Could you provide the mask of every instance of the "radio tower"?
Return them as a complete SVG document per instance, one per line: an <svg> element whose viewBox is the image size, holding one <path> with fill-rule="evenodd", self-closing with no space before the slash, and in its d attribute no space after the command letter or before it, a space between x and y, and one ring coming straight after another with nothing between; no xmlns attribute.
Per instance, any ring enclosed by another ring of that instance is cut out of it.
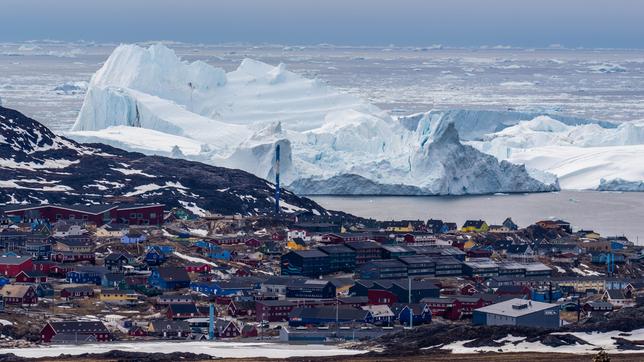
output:
<svg viewBox="0 0 644 362"><path fill-rule="evenodd" d="M275 213L279 215L280 209L280 204L279 206L280 198L280 146L281 145L277 144L275 150Z"/></svg>

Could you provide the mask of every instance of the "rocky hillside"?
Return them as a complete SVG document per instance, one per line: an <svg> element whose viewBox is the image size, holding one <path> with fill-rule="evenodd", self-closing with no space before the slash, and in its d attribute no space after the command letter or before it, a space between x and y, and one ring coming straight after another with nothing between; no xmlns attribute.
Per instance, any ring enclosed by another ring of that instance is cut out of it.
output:
<svg viewBox="0 0 644 362"><path fill-rule="evenodd" d="M64 203L68 204L110 202L122 200L141 202L155 202L164 203L170 207L181 206L199 214L205 211L224 213L259 214L272 212L274 207L274 184L243 171L211 166L196 162L129 152L101 144L81 144L57 135L38 122L14 110L0 107L0 203ZM321 214L327 214L326 210L312 201L284 190L282 194L282 212L306 210Z"/></svg>

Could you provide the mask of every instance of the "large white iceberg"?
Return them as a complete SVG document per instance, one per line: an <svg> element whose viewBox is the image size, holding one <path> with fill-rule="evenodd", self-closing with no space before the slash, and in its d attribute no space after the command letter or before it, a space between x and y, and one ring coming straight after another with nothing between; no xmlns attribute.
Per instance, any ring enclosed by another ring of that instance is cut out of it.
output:
<svg viewBox="0 0 644 362"><path fill-rule="evenodd" d="M69 136L83 142L101 142L145 153L187 158L222 166L242 169L271 180L275 172L273 160L275 145L280 144L282 152L281 177L285 184L300 193L451 194L545 191L559 189L555 178L544 183L533 178L523 166L502 162L460 142L458 132L460 125L447 117L415 117L394 119L381 109L357 97L340 92L318 81L306 79L286 69L285 65L272 66L246 58L236 70L229 73L199 61L191 63L180 60L173 51L162 45L154 45L146 49L135 45L118 46L101 69L92 78L80 113Z"/></svg>
<svg viewBox="0 0 644 362"><path fill-rule="evenodd" d="M547 116L538 116L533 119L520 122L496 132L485 135L479 140L467 142L472 146L499 159L525 165L529 168L548 172L556 175L563 189L591 189L625 191L633 191L642 190L641 183L644 178L644 121L625 122L618 125L606 126L594 123L577 125L569 125Z"/></svg>

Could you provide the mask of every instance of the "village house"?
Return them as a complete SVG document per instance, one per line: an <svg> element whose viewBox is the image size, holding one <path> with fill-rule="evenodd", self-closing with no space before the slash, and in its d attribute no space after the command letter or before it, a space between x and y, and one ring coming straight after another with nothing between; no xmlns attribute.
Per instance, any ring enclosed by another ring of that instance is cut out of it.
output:
<svg viewBox="0 0 644 362"><path fill-rule="evenodd" d="M163 305L176 304L189 304L194 303L194 299L191 295L175 294L163 294L155 297L155 304L163 306Z"/></svg>
<svg viewBox="0 0 644 362"><path fill-rule="evenodd" d="M256 311L256 306L254 300L232 299L227 308L228 314L232 316L243 318L244 317L249 317L254 315Z"/></svg>
<svg viewBox="0 0 644 362"><path fill-rule="evenodd" d="M27 306L34 305L38 303L38 297L36 291L34 287L30 285L20 284L14 285L7 285L3 286L0 290L0 296L4 301L4 305Z"/></svg>
<svg viewBox="0 0 644 362"><path fill-rule="evenodd" d="M76 253L87 253L92 252L95 245L88 237L65 237L67 238L57 239L54 246L54 250L57 251Z"/></svg>
<svg viewBox="0 0 644 362"><path fill-rule="evenodd" d="M215 321L215 338L235 338L241 336L241 330L237 324L232 320L228 320L217 318Z"/></svg>
<svg viewBox="0 0 644 362"><path fill-rule="evenodd" d="M32 270L28 271L21 271L15 278L16 283L43 283L47 282L48 278L47 274L41 271Z"/></svg>
<svg viewBox="0 0 644 362"><path fill-rule="evenodd" d="M211 269L212 271L212 267L209 263L203 262L190 262L185 265L185 268L187 272L192 273L198 273L205 274L210 273Z"/></svg>
<svg viewBox="0 0 644 362"><path fill-rule="evenodd" d="M160 320L154 320L149 322L147 329L147 334L153 336L170 339L175 338L184 339L191 334L191 329L189 324L184 320L167 320L164 319Z"/></svg>
<svg viewBox="0 0 644 362"><path fill-rule="evenodd" d="M635 301L631 294L627 290L621 289L606 289L602 297L602 300L609 303L615 307L613 308L631 307L635 305Z"/></svg>
<svg viewBox="0 0 644 362"><path fill-rule="evenodd" d="M419 303L405 304L397 303L392 306L392 310L396 317L398 321L401 325L409 326L411 321L414 325L419 325L423 324L430 323L432 319L432 315L431 311L429 307L426 303Z"/></svg>
<svg viewBox="0 0 644 362"><path fill-rule="evenodd" d="M489 226L488 225L485 221L481 220L467 220L461 229L462 232L468 233L472 232L481 233L487 232L489 230Z"/></svg>
<svg viewBox="0 0 644 362"><path fill-rule="evenodd" d="M136 292L130 291L119 290L111 289L102 289L99 298L99 300L105 303L111 304L124 305L135 305L139 300L140 296Z"/></svg>
<svg viewBox="0 0 644 362"><path fill-rule="evenodd" d="M126 244L135 244L143 242L147 239L145 234L142 232L138 230L132 229L130 229L126 234L121 237L121 243Z"/></svg>
<svg viewBox="0 0 644 362"><path fill-rule="evenodd" d="M255 314L258 321L276 322L287 321L290 313L298 304L295 301L285 300L256 300L255 304L256 308Z"/></svg>
<svg viewBox="0 0 644 362"><path fill-rule="evenodd" d="M110 253L105 257L104 261L104 265L108 271L122 271L126 265L129 265L134 258L130 255L125 253Z"/></svg>
<svg viewBox="0 0 644 362"><path fill-rule="evenodd" d="M102 277L108 271L104 267L98 266L79 266L73 270L66 273L66 278L70 283L81 284L92 284L101 285Z"/></svg>
<svg viewBox="0 0 644 362"><path fill-rule="evenodd" d="M205 314L200 311L194 303L180 303L176 304L168 304L165 314L168 319L185 319L199 317L203 317Z"/></svg>
<svg viewBox="0 0 644 362"><path fill-rule="evenodd" d="M121 224L108 224L98 227L94 233L95 236L101 238L107 238L120 239L128 230L128 226Z"/></svg>
<svg viewBox="0 0 644 362"><path fill-rule="evenodd" d="M0 256L0 274L9 277L14 277L23 271L28 271L33 270L33 261L31 257L18 255L12 255L4 254Z"/></svg>
<svg viewBox="0 0 644 362"><path fill-rule="evenodd" d="M53 232L52 236L56 238L76 237L84 235L87 231L80 225L75 223L61 222L57 222L53 227Z"/></svg>
<svg viewBox="0 0 644 362"><path fill-rule="evenodd" d="M90 298L94 297L95 293L93 288L88 286L77 286L75 287L71 287L63 288L60 292L61 298L71 299Z"/></svg>
<svg viewBox="0 0 644 362"><path fill-rule="evenodd" d="M83 341L100 342L105 342L111 340L112 335L102 322L98 321L68 321L56 322L50 321L42 328L40 334L42 342L49 343L57 340L66 340L70 343ZM93 338L90 340L86 339L89 335Z"/></svg>
<svg viewBox="0 0 644 362"><path fill-rule="evenodd" d="M153 270L149 278L149 284L160 289L169 290L173 290L190 287L190 278L184 267L158 267Z"/></svg>

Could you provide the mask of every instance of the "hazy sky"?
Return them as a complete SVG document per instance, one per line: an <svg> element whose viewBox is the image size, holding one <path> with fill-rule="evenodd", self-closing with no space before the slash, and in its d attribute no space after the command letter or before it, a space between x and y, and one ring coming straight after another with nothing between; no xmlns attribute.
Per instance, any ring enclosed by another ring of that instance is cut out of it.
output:
<svg viewBox="0 0 644 362"><path fill-rule="evenodd" d="M458 46L503 45L538 47L557 43L570 47L599 47L644 48L644 1L632 0L339 0L52 0L0 0L0 41L13 41L39 39L111 41L120 42L155 40L169 40L210 43L235 42L298 44L326 43L360 45L423 45L440 44Z"/></svg>

